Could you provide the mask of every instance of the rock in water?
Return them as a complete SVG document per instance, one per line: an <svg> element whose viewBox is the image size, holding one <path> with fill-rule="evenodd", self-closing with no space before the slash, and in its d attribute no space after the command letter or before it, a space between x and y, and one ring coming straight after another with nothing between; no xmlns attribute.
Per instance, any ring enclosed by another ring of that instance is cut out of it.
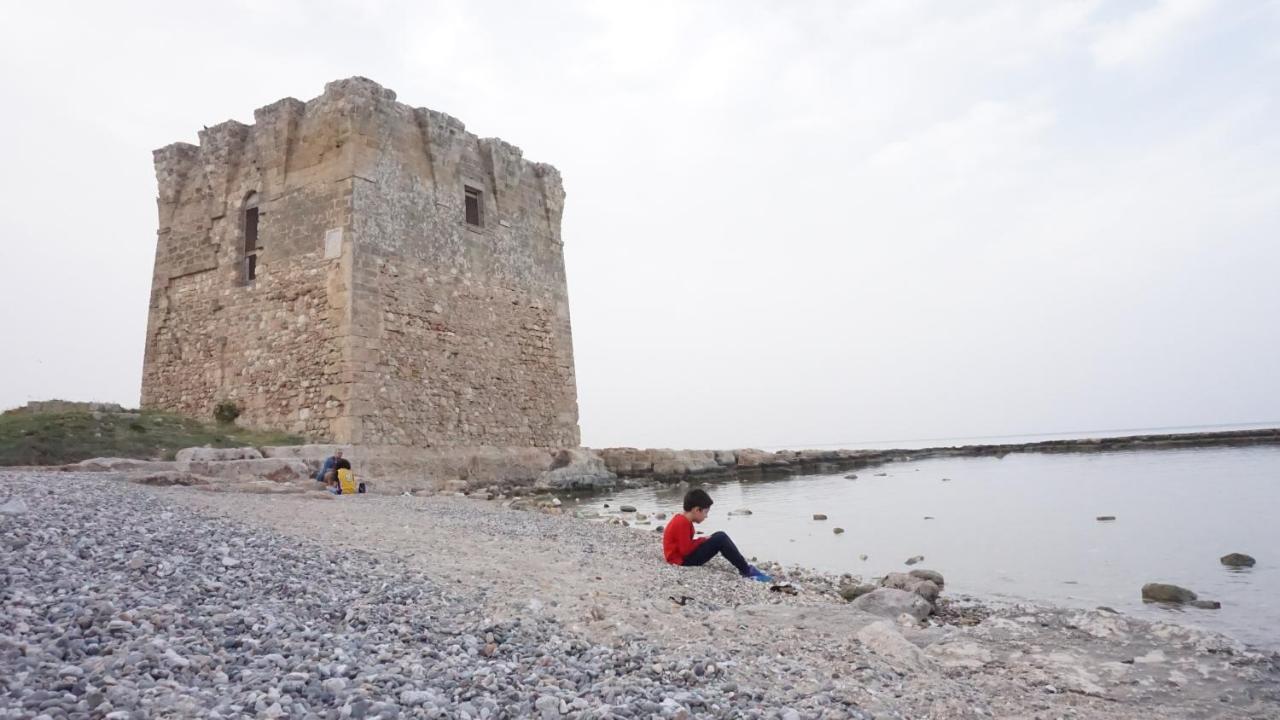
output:
<svg viewBox="0 0 1280 720"><path fill-rule="evenodd" d="M1115 521L1117 516L1107 515L1096 516L1096 520L1104 522L1107 521Z"/></svg>
<svg viewBox="0 0 1280 720"><path fill-rule="evenodd" d="M827 515L820 513L816 513L812 516L815 521L825 520L829 519Z"/></svg>
<svg viewBox="0 0 1280 720"><path fill-rule="evenodd" d="M636 507L629 505L621 505L619 511L625 513L633 513L637 511Z"/></svg>
<svg viewBox="0 0 1280 720"><path fill-rule="evenodd" d="M1148 583L1142 587L1142 598L1147 601L1181 603L1186 603L1196 600L1197 596L1194 592L1176 585L1161 583Z"/></svg>
<svg viewBox="0 0 1280 720"><path fill-rule="evenodd" d="M728 514L731 516L747 516L752 515L752 510L745 508L740 508L730 511Z"/></svg>
<svg viewBox="0 0 1280 720"><path fill-rule="evenodd" d="M1210 600L1194 600L1189 603L1192 607L1203 609L1220 609L1222 604L1218 601Z"/></svg>
<svg viewBox="0 0 1280 720"><path fill-rule="evenodd" d="M845 476L844 475L845 479L854 480L858 478L859 477L855 474L850 474Z"/></svg>
<svg viewBox="0 0 1280 720"><path fill-rule="evenodd" d="M1243 553L1231 553L1221 557L1220 562L1224 565L1234 567L1250 567L1254 566L1256 562L1255 558Z"/></svg>
<svg viewBox="0 0 1280 720"><path fill-rule="evenodd" d="M833 529L833 534L842 534L846 531L842 528L840 527L836 527L834 528Z"/></svg>
<svg viewBox="0 0 1280 720"><path fill-rule="evenodd" d="M915 565L924 560L924 556L918 555L910 558L905 561L905 565Z"/></svg>

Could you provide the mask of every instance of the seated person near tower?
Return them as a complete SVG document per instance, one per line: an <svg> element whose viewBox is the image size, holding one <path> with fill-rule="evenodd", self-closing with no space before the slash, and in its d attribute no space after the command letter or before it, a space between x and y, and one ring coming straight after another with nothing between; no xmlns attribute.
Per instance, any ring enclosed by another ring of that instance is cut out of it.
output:
<svg viewBox="0 0 1280 720"><path fill-rule="evenodd" d="M762 582L770 582L774 579L747 563L729 536L722 531L717 531L709 537L694 539L694 525L705 520L713 503L707 492L699 487L686 492L683 502L684 513L674 515L666 527L663 536L664 555L669 564L685 566L701 566L720 554L731 563L742 576Z"/></svg>
<svg viewBox="0 0 1280 720"><path fill-rule="evenodd" d="M323 482L329 487L337 487L338 483L337 475L337 471L341 469L351 470L351 465L349 461L343 457L343 451L340 449L334 451L333 455L325 460L319 472L316 477L316 481Z"/></svg>

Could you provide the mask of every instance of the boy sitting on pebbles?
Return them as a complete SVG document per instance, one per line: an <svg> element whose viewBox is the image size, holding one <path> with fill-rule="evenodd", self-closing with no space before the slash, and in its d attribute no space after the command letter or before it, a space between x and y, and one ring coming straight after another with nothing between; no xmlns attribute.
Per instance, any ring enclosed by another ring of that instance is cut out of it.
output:
<svg viewBox="0 0 1280 720"><path fill-rule="evenodd" d="M762 582L770 582L774 579L747 563L734 543L724 531L718 531L706 538L694 538L694 524L701 523L706 519L713 502L707 492L699 487L686 492L683 502L684 513L674 515L666 527L663 536L664 555L669 564L685 566L701 566L720 554L734 566L742 576Z"/></svg>

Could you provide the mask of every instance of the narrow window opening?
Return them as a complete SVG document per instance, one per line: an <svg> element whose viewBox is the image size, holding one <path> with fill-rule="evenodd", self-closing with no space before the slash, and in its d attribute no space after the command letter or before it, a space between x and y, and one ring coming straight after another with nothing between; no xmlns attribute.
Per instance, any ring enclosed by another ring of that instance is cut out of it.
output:
<svg viewBox="0 0 1280 720"><path fill-rule="evenodd" d="M465 194L465 219L467 224L479 227L483 225L482 207L483 208L481 191L472 187L464 186Z"/></svg>
<svg viewBox="0 0 1280 720"><path fill-rule="evenodd" d="M259 219L258 196L256 192L251 192L246 198L244 205L244 242L243 246L244 258L244 282L251 282L256 278L257 264L257 256L259 249Z"/></svg>

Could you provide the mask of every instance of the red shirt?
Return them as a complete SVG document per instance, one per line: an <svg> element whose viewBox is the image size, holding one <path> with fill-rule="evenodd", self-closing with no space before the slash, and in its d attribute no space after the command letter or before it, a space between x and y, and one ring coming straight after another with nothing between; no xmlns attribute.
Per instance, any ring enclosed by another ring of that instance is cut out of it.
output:
<svg viewBox="0 0 1280 720"><path fill-rule="evenodd" d="M667 525L663 535L663 542L664 556L668 563L676 565L682 565L684 560L694 549L707 540L707 537L694 539L694 528L692 523L684 514L675 514Z"/></svg>

